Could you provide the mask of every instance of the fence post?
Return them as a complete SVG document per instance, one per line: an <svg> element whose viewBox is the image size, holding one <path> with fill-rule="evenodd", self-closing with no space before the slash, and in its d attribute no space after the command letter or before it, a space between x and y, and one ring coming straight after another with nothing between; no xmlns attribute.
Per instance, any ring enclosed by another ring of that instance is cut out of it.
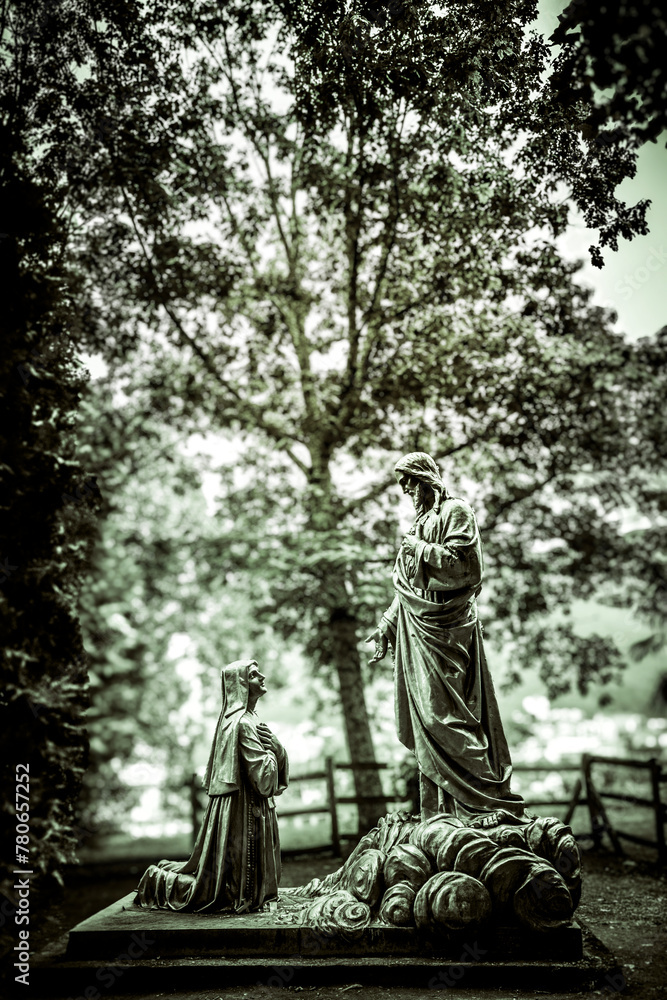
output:
<svg viewBox="0 0 667 1000"><path fill-rule="evenodd" d="M582 788L582 783L581 778L577 778L572 793L563 822L564 825L568 825L571 823L577 804L578 804Z"/></svg>
<svg viewBox="0 0 667 1000"><path fill-rule="evenodd" d="M331 817L332 843L334 851L336 856L341 856L341 848L337 816L335 788L335 765L332 757L328 756L325 760L326 781Z"/></svg>
<svg viewBox="0 0 667 1000"><path fill-rule="evenodd" d="M625 853L616 834L610 822L601 799L593 783L591 771L592 759L588 754L584 754L582 758L591 823L591 829L594 845L597 850L601 846L603 833L607 832L611 840L616 854L624 857Z"/></svg>
<svg viewBox="0 0 667 1000"><path fill-rule="evenodd" d="M656 837L659 860L663 862L667 861L667 847L665 837L665 829L664 825L665 817L665 807L662 802L660 791L661 781L661 765L657 758L651 758L650 762L651 768L651 782L655 813L656 833Z"/></svg>
<svg viewBox="0 0 667 1000"><path fill-rule="evenodd" d="M592 783L591 774L591 764L589 754L582 754L582 767L583 773L591 825L591 833L594 849L599 849L602 841L602 833L601 824L597 813L595 800L591 792Z"/></svg>

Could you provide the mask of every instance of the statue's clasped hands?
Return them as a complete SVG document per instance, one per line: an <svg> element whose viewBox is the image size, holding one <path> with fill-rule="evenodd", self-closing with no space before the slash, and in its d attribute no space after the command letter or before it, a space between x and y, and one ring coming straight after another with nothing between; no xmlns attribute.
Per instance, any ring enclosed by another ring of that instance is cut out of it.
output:
<svg viewBox="0 0 667 1000"><path fill-rule="evenodd" d="M265 723L259 722L257 725L257 734L262 745L265 750L269 750L279 755L280 750L282 750L282 746L270 729Z"/></svg>

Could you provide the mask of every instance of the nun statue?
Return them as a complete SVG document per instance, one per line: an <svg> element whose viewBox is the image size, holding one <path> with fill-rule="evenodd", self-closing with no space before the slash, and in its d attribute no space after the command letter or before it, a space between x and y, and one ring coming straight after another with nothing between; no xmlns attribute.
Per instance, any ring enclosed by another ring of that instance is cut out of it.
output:
<svg viewBox="0 0 667 1000"><path fill-rule="evenodd" d="M283 793L288 784L288 761L286 751L277 738L255 713L257 702L266 692L265 679L255 660L239 660L222 669L222 709L218 722L203 784L209 796L207 809L191 856L185 863L163 860L147 869L140 881L135 902L140 907L203 913L241 913L259 910L264 904L277 898L281 868L279 837L273 796Z"/></svg>

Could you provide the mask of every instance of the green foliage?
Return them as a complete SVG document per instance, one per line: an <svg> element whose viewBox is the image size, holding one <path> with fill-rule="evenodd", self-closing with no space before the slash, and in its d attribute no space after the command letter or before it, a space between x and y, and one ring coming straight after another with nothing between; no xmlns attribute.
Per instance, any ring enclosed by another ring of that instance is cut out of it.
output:
<svg viewBox="0 0 667 1000"><path fill-rule="evenodd" d="M87 704L87 681L76 609L78 593L96 536L99 489L72 431L76 410L88 388L69 333L73 315L70 276L61 256L66 235L58 198L47 174L35 175L30 168L30 143L34 133L29 109L20 98L31 91L29 62L36 56L32 38L17 35L20 13L3 5L3 60L0 72L0 212L4 231L0 236L4 288L0 402L2 435L2 504L0 598L3 646L0 710L3 803L0 830L3 845L0 872L3 891L12 898L16 860L15 767L26 763L30 770L30 839L27 852L33 875L31 881L32 927L57 888L63 865L72 860L76 840L74 806L88 751L81 716ZM1 949L3 955L17 940L4 910Z"/></svg>
<svg viewBox="0 0 667 1000"><path fill-rule="evenodd" d="M478 5L473 9L402 3L387 8L302 3L298 11L227 4L223 13L205 4L183 38L178 3L161 41L170 57L146 59L140 76L160 103L144 102L142 166L131 161L139 136L131 94L104 143L87 191L107 221L83 232L79 260L103 297L105 322L124 336L113 345L103 335L90 336L90 348L104 351L118 378L147 384L150 404L172 423L228 428L246 441L246 453L235 462L242 486L225 470L227 530L211 542L235 581L252 579L261 611L287 638L300 640L325 670L355 658L354 625L370 626L390 594L389 569L396 543L394 503L384 496L396 454L418 447L431 451L479 511L488 551L487 618L516 649L517 670L540 661L545 615L600 588L655 621L661 620L664 568L655 551L657 529L628 545L620 512L629 508L648 519L659 518L662 492L645 472L664 461L664 337L631 345L610 330L611 319L576 282L577 267L560 260L554 241L567 225L568 209L556 192L565 184L605 246L644 230L643 205L627 211L613 190L635 168L631 146L600 147L579 141L580 108L556 106L541 83L548 52L542 39L524 34L532 5ZM542 674L552 690L604 681L618 668L618 655L600 640L592 657L587 643L573 635L559 672L542 656ZM368 486L356 502L344 479L356 467ZM113 267L102 251L114 243Z"/></svg>
<svg viewBox="0 0 667 1000"><path fill-rule="evenodd" d="M588 113L582 122L582 132L585 138L595 141L598 146L608 146L631 137L636 142L655 141L667 126L667 73L661 53L667 31L667 22L664 9L650 0L629 4L621 0L606 5L604 9L588 0L572 0L559 17L560 24L551 39L561 47L550 79L556 98L563 106L588 105Z"/></svg>
<svg viewBox="0 0 667 1000"><path fill-rule="evenodd" d="M165 426L161 409L149 409L147 392L135 385L123 407L118 407L118 394L106 380L98 379L95 393L80 410L76 434L88 452L108 503L79 604L90 682L90 708L85 719L90 739L90 761L80 805L82 830L98 832L136 804L122 780L122 767L141 759L138 747L152 747L167 771L169 785L186 802L184 787L193 770L191 752L220 710L220 667L235 659L252 656L268 662L274 641L266 626L252 619L249 594L229 582L226 564L212 553L209 539L219 537L219 525L208 512L200 487L211 461L195 451L188 433ZM192 694L193 680L203 685L203 700L194 716L181 711ZM173 636L188 638L187 654L175 655L170 647ZM270 678L271 688L281 685L281 675L275 668ZM177 671L184 658L194 674L186 676Z"/></svg>
<svg viewBox="0 0 667 1000"><path fill-rule="evenodd" d="M544 614L618 576L617 598L659 617L659 587L650 595L631 581L662 573L650 546L633 546L631 564L616 512L630 503L650 517L660 505L641 468L660 459L663 342L630 346L609 332L609 317L593 307L553 245L567 223L567 208L554 192L565 183L605 244L643 230L643 206L627 211L613 190L634 168L631 148L584 146L577 138L581 108L556 107L541 83L548 48L539 37L524 35L532 5L480 5L473 10L402 3L387 8L302 3L292 17L290 8L200 4L195 17L174 1L160 10L160 31L144 39L132 66L118 67L91 163L75 147L66 166L73 191L84 225L70 246L100 323L86 331L88 347L103 351L118 379L145 386L146 405L176 427L223 427L246 437L251 475L240 490L230 483L225 504L230 526L214 545L235 581L252 579L261 608L283 635L302 641L325 668L335 661L334 622L371 622L390 592L387 572L396 540L393 507L382 495L392 479L382 472L355 506L339 474L350 462L389 466L398 451L421 446L434 452L479 508L489 555L488 617L495 617L517 645L518 665L532 663ZM565 670L577 684L606 676L615 660L603 645L597 668L576 639ZM85 108L102 109L106 82L93 68L79 86ZM563 549L557 559L535 550L556 540Z"/></svg>

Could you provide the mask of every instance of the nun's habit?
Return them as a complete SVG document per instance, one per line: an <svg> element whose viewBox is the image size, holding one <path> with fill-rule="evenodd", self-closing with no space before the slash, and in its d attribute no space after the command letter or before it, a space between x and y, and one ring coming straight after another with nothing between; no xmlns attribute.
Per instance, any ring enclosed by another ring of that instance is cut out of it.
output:
<svg viewBox="0 0 667 1000"><path fill-rule="evenodd" d="M184 863L163 860L147 869L140 882L135 903L141 906L202 913L223 912L241 913L258 909L266 902L276 899L281 871L279 837L273 796L281 793L288 785L288 762L285 750L276 742L276 751L265 750L257 734L258 717L248 709L248 673L255 660L233 662L222 670L222 705L204 782L209 797L207 809L191 857Z"/></svg>

